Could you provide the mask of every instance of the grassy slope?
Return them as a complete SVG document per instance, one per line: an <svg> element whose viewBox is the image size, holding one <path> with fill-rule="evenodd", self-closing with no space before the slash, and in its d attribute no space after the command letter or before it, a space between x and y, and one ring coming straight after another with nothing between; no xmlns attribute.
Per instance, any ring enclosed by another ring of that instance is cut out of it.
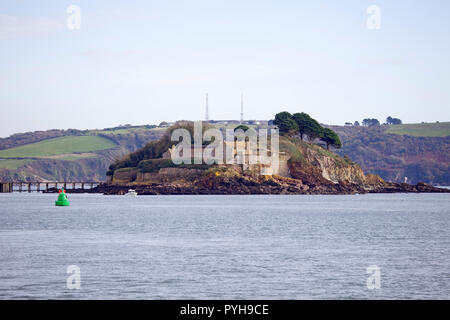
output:
<svg viewBox="0 0 450 320"><path fill-rule="evenodd" d="M17 157L21 158L32 157L45 157L64 154L68 154L88 152L103 150L113 148L117 145L115 143L105 138L97 136L67 136L65 137L50 139L39 142L0 151L0 158L12 158Z"/></svg>
<svg viewBox="0 0 450 320"><path fill-rule="evenodd" d="M33 160L29 159L24 159L20 160L14 159L3 159L5 160L0 160L0 169L16 170L21 167L31 162L33 162Z"/></svg>
<svg viewBox="0 0 450 320"><path fill-rule="evenodd" d="M450 122L443 122L439 123L432 123L410 124L394 125L389 127L386 131L386 133L390 133L402 135L418 136L429 137L443 137L450 136Z"/></svg>
<svg viewBox="0 0 450 320"><path fill-rule="evenodd" d="M0 180L14 180L39 177L48 180L103 180L109 165L114 157L121 157L124 151L133 151L162 135L166 128L151 128L145 126L130 128L122 128L107 130L93 130L70 132L61 132L68 134L63 137L51 137L52 132L47 132L49 137L45 138L45 134L35 137L35 132L24 134L11 147L0 150ZM25 167L28 163L31 167ZM101 136L96 135L103 132Z"/></svg>

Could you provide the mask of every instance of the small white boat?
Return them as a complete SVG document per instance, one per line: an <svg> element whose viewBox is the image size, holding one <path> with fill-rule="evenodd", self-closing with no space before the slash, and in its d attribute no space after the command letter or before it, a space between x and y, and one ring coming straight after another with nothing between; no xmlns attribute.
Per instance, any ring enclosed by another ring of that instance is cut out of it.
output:
<svg viewBox="0 0 450 320"><path fill-rule="evenodd" d="M127 193L124 195L129 196L136 196L139 194L133 189L129 189Z"/></svg>

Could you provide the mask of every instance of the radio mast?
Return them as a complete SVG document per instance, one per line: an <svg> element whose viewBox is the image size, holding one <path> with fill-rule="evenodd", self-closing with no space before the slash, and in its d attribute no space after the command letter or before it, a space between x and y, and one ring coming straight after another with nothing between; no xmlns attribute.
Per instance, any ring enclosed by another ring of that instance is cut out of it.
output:
<svg viewBox="0 0 450 320"><path fill-rule="evenodd" d="M205 120L208 121L209 121L209 110L208 97L208 93L206 93L206 98L205 113Z"/></svg>
<svg viewBox="0 0 450 320"><path fill-rule="evenodd" d="M244 120L244 105L243 98L243 94L241 94L241 107L240 120L241 124Z"/></svg>

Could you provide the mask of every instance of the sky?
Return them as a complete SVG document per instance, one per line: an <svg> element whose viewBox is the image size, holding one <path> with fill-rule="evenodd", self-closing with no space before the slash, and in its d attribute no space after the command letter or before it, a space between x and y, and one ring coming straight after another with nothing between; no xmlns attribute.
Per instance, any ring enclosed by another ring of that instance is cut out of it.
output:
<svg viewBox="0 0 450 320"><path fill-rule="evenodd" d="M323 124L342 124L369 117L384 121L387 116L398 117L406 123L450 121L450 1L426 0L340 0L270 0L201 0L179 1L49 0L0 0L0 138L14 133L57 128L95 129L127 124L158 124L163 121L199 120L205 117L205 93L209 94L209 119L240 119L240 95L244 94L244 119L271 119L279 111L306 112ZM79 29L73 27L74 11L67 11L73 4L80 9ZM371 11L366 10L374 4L379 11L379 18Z"/></svg>

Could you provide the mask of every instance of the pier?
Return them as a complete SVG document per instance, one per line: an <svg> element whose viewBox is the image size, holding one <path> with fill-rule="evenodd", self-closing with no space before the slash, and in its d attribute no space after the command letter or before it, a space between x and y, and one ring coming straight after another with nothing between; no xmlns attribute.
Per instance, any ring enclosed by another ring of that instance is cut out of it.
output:
<svg viewBox="0 0 450 320"><path fill-rule="evenodd" d="M0 193L21 192L47 192L51 188L63 188L66 190L73 190L77 189L82 191L83 190L88 190L92 189L102 182L56 182L52 181L36 182L30 182L0 182Z"/></svg>

